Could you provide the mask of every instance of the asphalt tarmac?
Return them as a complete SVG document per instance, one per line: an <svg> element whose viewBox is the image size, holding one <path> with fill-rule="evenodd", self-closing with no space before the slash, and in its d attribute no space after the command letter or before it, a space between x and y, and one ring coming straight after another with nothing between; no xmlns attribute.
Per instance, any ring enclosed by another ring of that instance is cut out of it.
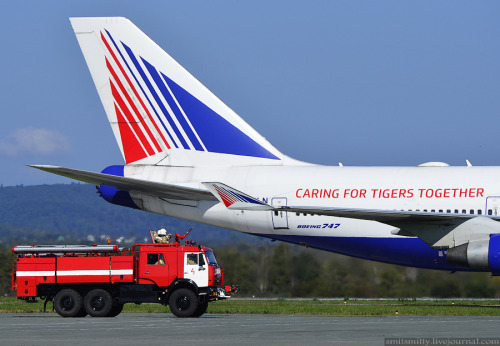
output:
<svg viewBox="0 0 500 346"><path fill-rule="evenodd" d="M500 338L500 317L442 316L418 317L399 316L357 317L311 315L230 315L206 314L200 318L178 318L166 313L124 313L114 318L63 318L54 313L36 314L7 314L0 314L0 345L7 345L166 345L258 345L281 344L315 344L383 345L386 338L415 338L415 344L425 345L425 339L450 338Z"/></svg>

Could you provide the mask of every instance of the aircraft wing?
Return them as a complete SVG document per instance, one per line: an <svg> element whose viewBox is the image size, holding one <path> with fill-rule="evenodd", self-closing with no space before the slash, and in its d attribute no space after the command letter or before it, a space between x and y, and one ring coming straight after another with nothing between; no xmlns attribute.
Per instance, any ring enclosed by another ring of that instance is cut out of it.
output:
<svg viewBox="0 0 500 346"><path fill-rule="evenodd" d="M92 172L73 169L56 166L42 165L28 165L31 167L84 182L97 185L108 185L116 187L121 190L125 191L142 193L163 198L179 200L206 200L217 201L213 194L206 190L186 187L175 185L118 176L101 173Z"/></svg>
<svg viewBox="0 0 500 346"><path fill-rule="evenodd" d="M402 223L446 221L445 220L451 221L455 219L466 220L476 216L476 215L465 214L443 213L412 211L387 210L375 209L366 209L327 207L299 206L284 206L277 209L291 212L311 214L333 216L357 219L371 220L394 225Z"/></svg>

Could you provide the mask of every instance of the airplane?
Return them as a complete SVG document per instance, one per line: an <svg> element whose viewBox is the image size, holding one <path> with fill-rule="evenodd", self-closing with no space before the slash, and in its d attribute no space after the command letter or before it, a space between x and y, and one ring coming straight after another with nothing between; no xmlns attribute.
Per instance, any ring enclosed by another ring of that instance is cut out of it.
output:
<svg viewBox="0 0 500 346"><path fill-rule="evenodd" d="M414 167L358 167L317 165L292 159L279 151L130 21L121 17L107 18L69 18L126 164L109 166L100 173L47 165L30 165L38 169L96 185L101 196L110 203L233 230L254 235L365 259L414 267L453 271L484 271L500 276L500 167L482 167L474 166L452 167L442 162L430 162Z"/></svg>

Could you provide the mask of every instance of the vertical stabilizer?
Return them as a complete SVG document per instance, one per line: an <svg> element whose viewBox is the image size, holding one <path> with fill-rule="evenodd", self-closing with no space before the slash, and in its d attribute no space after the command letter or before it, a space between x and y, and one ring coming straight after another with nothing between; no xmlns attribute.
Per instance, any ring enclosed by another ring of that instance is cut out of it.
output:
<svg viewBox="0 0 500 346"><path fill-rule="evenodd" d="M71 18L71 22L100 97L126 163L189 166L230 165L282 165L283 155L147 36L126 18Z"/></svg>

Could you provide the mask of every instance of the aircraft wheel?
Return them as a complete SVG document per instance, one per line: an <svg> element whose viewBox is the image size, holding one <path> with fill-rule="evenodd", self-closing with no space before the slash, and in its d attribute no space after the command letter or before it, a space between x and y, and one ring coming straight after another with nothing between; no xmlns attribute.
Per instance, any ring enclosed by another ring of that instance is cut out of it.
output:
<svg viewBox="0 0 500 346"><path fill-rule="evenodd" d="M169 304L170 309L173 314L178 317L194 317L199 305L198 298L195 293L191 290L186 288L180 288L172 293L170 297Z"/></svg>
<svg viewBox="0 0 500 346"><path fill-rule="evenodd" d="M88 293L85 297L84 302L84 306L86 311L90 316L95 317L104 317L108 315L113 307L113 301L110 293L103 289L94 289Z"/></svg>
<svg viewBox="0 0 500 346"><path fill-rule="evenodd" d="M76 291L72 289L63 289L57 293L55 297L53 302L54 308L59 315L63 317L78 317L83 306L83 300L80 294Z"/></svg>

